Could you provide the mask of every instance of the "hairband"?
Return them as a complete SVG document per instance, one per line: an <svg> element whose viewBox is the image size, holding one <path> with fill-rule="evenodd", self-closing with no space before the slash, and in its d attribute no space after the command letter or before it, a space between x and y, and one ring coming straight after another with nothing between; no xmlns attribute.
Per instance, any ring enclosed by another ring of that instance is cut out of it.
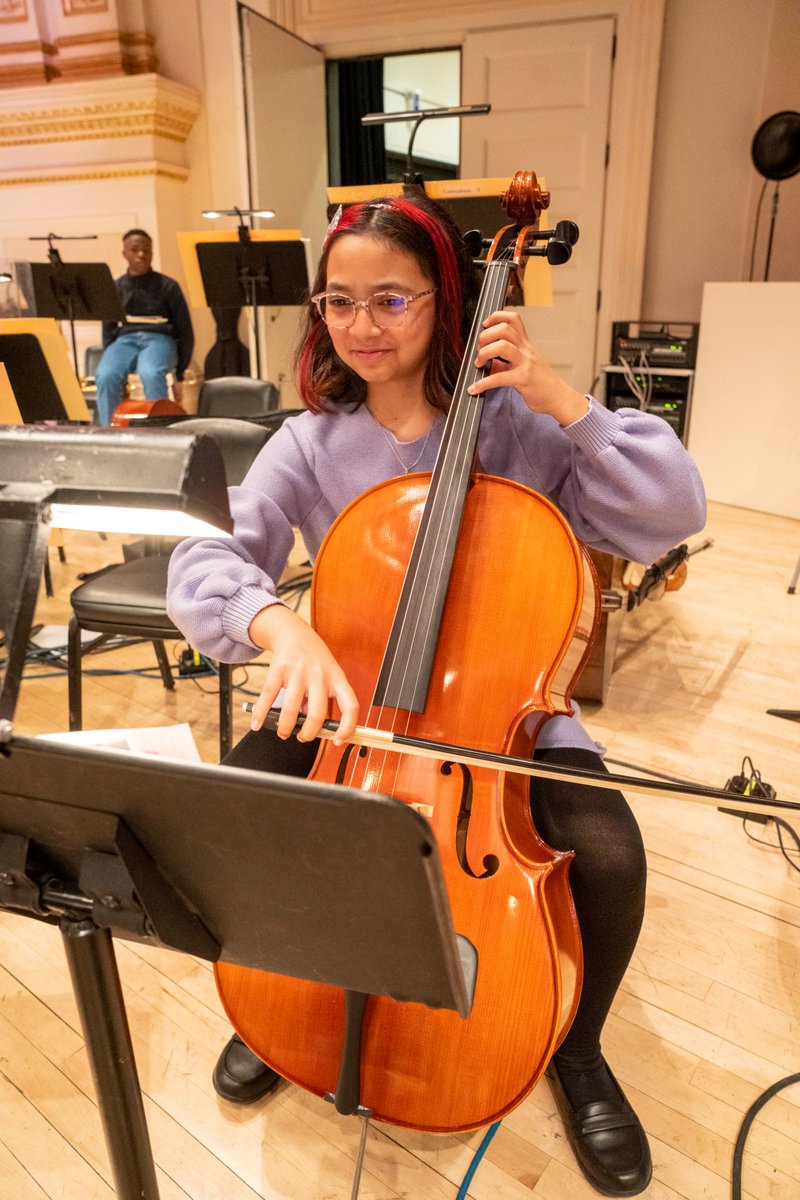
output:
<svg viewBox="0 0 800 1200"><path fill-rule="evenodd" d="M341 219L343 211L343 206L341 203L333 216L327 228L323 242L323 246L326 245L329 239L336 229Z"/></svg>

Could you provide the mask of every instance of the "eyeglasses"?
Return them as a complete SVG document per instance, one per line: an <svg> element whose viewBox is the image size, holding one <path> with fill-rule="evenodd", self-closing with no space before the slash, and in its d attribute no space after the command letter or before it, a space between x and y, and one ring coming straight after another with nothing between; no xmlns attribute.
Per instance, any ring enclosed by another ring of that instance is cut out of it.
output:
<svg viewBox="0 0 800 1200"><path fill-rule="evenodd" d="M314 295L310 298L322 318L328 326L336 328L348 328L353 325L359 309L364 308L374 324L382 328L393 328L401 324L405 318L410 303L435 292L435 287L408 296L386 291L375 292L367 300L357 301L343 293L325 292Z"/></svg>

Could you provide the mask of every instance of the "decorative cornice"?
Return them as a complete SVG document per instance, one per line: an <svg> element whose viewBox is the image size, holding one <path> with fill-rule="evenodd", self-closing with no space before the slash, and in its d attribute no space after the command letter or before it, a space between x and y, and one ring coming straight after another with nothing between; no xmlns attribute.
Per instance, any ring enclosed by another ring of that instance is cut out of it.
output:
<svg viewBox="0 0 800 1200"><path fill-rule="evenodd" d="M33 96L32 89L20 94L18 107L9 103L10 93L0 96L0 147L139 136L159 137L179 143L186 141L200 108L200 99L196 92L151 74L142 74L124 82L116 80L113 90L107 87L108 80L98 80L94 88L87 83L63 83L55 93L52 88L38 89L39 95Z"/></svg>
<svg viewBox="0 0 800 1200"><path fill-rule="evenodd" d="M38 40L28 40L30 41L12 42L0 42L0 54L14 55L24 53L35 52L53 56L57 53L56 48L53 44Z"/></svg>
<svg viewBox="0 0 800 1200"><path fill-rule="evenodd" d="M98 78L123 73L123 57L118 49L102 55L83 56L67 59L60 57L58 61L62 80L79 77L84 78Z"/></svg>
<svg viewBox="0 0 800 1200"><path fill-rule="evenodd" d="M56 40L59 48L106 42L111 41L117 43L122 40L119 31L114 29L91 31L78 34L58 36Z"/></svg>
<svg viewBox="0 0 800 1200"><path fill-rule="evenodd" d="M59 72L52 67L48 62L42 60L37 62L3 65L0 81L0 88L21 88L30 85L35 86L58 76Z"/></svg>
<svg viewBox="0 0 800 1200"><path fill-rule="evenodd" d="M115 165L71 171L67 170L52 172L43 171L13 176L0 177L0 187L45 185L140 177L160 177L183 182L188 178L188 169L154 162L129 165Z"/></svg>

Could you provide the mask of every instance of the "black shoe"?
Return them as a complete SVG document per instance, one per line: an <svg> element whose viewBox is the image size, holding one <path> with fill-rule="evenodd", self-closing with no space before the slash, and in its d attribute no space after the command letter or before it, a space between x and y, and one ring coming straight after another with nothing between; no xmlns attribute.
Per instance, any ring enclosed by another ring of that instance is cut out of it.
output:
<svg viewBox="0 0 800 1200"><path fill-rule="evenodd" d="M646 1189L652 1177L652 1161L648 1142L642 1125L607 1066L608 1073L619 1095L619 1100L602 1100L584 1105L575 1111L561 1082L555 1062L551 1060L545 1072L569 1141L582 1171L593 1187L603 1195L617 1197L633 1197Z"/></svg>
<svg viewBox="0 0 800 1200"><path fill-rule="evenodd" d="M213 1085L217 1093L226 1100L242 1104L253 1103L269 1093L276 1087L281 1077L252 1052L235 1033L223 1051L215 1067L213 1074Z"/></svg>

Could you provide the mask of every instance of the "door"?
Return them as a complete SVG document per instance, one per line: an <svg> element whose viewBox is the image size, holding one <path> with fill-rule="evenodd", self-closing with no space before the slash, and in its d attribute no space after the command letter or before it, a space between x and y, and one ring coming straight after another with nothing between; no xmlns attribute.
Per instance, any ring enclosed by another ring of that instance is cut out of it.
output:
<svg viewBox="0 0 800 1200"><path fill-rule="evenodd" d="M468 33L462 55L462 102L492 105L490 115L461 122L461 178L511 177L517 170L533 170L544 179L553 199L541 222L551 228L557 219L575 220L581 232L570 263L552 270L553 307L521 309L530 336L547 360L574 386L584 392L592 388L595 362L607 358L608 347L596 347L601 238L604 206L606 152L611 90L614 19L601 18Z"/></svg>
<svg viewBox="0 0 800 1200"><path fill-rule="evenodd" d="M327 222L326 217L328 172L326 131L325 60L321 51L247 8L241 7L241 21L251 207L274 209L273 219L256 219L255 226L268 229L299 229L309 241L309 268L313 270L322 248ZM300 309L290 307L261 310L262 377L270 379L280 390L282 407L293 407L300 403L291 381L291 360Z"/></svg>

